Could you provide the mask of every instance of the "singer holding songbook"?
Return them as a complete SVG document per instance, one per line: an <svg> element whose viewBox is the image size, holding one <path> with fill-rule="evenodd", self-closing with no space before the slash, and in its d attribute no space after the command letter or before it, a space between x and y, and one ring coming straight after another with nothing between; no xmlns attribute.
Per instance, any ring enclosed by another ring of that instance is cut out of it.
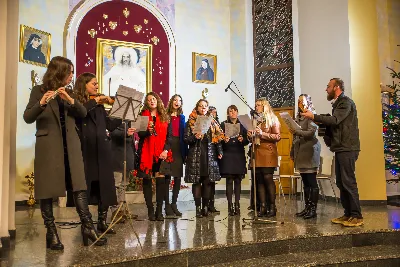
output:
<svg viewBox="0 0 400 267"><path fill-rule="evenodd" d="M205 134L195 133L195 124L198 117L207 115L209 105L207 100L201 98L196 104L195 108L190 115L186 125L184 139L189 146L189 151L186 163L185 174L185 183L193 183L192 190L196 207L196 216L198 218L209 215L208 207L211 188L210 183L221 180L219 168L218 159L222 159L223 153L221 141L224 140L224 134L219 124L212 118L210 127Z"/></svg>
<svg viewBox="0 0 400 267"><path fill-rule="evenodd" d="M163 160L168 160L168 151L165 147L168 124L168 117L162 101L158 94L154 92L151 92L146 95L141 115L149 117L149 122L148 129L145 131L138 132L140 139L138 148L138 152L140 159L140 163L138 173L138 177L143 178L143 192L148 212L148 217L150 221L163 221L164 219L162 212L162 208L165 194L165 176L160 173L160 165ZM156 210L155 213L152 200L152 178L156 179Z"/></svg>
<svg viewBox="0 0 400 267"><path fill-rule="evenodd" d="M84 118L87 114L85 107L68 93L64 88L72 81L74 69L72 62L67 58L56 56L50 62L43 78L43 84L33 87L23 117L26 123L30 124L36 122L36 137L34 166L35 174L35 198L40 200L40 207L43 220L47 229L46 238L46 246L52 250L63 250L64 247L59 238L54 220L52 204L53 198L64 197L67 190L72 190L77 212L82 223L81 230L84 245L88 245L88 239L95 240L99 237L93 225L92 217L88 208L87 191L80 140L76 128L75 119ZM106 245L107 239L101 239L95 245Z"/></svg>
<svg viewBox="0 0 400 267"><path fill-rule="evenodd" d="M226 135L223 142L222 141L224 156L220 162L220 168L221 176L226 179L226 193L228 204L228 216L240 215L240 206L241 182L247 172L246 167L246 163L245 146L249 144L249 141L246 137L247 133L245 127L238 121L238 108L234 105L232 105L227 108L227 120L221 123L221 127L226 134L226 128L232 125L238 126L239 131L237 135L228 137ZM233 191L235 195L235 203L233 207L232 201Z"/></svg>
<svg viewBox="0 0 400 267"><path fill-rule="evenodd" d="M115 182L111 162L111 143L107 135L107 131L113 131L123 122L119 119L110 119L103 104L110 101L110 96L103 96L98 94L98 84L96 76L91 73L83 73L77 78L74 89L74 92L78 100L83 104L87 111L87 116L82 119L77 119L76 122L80 134L82 151L85 169L85 173L89 199L89 205L98 205L98 218L97 229L101 234L107 230L108 226L106 221L109 207L117 204L115 186ZM116 234L115 230L111 228L107 232L107 234Z"/></svg>
<svg viewBox="0 0 400 267"><path fill-rule="evenodd" d="M276 188L273 178L273 174L277 166L278 168L278 157L277 144L280 140L280 124L278 119L268 101L264 98L256 99L255 111L254 118L255 116L254 131L248 131L248 137L252 139L252 145L254 146L255 164L255 174L258 187L258 193L260 201L260 210L258 214L259 217L275 217L277 211L275 203L276 193Z"/></svg>

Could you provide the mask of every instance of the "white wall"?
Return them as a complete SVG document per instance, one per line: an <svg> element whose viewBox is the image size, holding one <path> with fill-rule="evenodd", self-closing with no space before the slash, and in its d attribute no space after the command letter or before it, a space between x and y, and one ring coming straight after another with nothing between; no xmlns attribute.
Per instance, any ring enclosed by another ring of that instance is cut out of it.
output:
<svg viewBox="0 0 400 267"><path fill-rule="evenodd" d="M22 116L29 99L31 84L31 71L34 70L42 77L46 68L19 62L18 67L17 124L17 148L16 157L17 167L16 190L16 201L24 200L28 199L29 193L24 176L33 171L34 148L35 142L35 124L28 125L23 121ZM19 23L50 33L52 37L51 53L51 57L63 55L63 35L64 27L68 14L68 0L20 0L19 11Z"/></svg>
<svg viewBox="0 0 400 267"><path fill-rule="evenodd" d="M175 6L176 52L176 61L177 93L182 95L184 102L184 113L187 117L193 109L196 103L202 96L202 92L205 88L209 88L209 94L208 101L222 114L231 103L231 95L225 92L224 88L230 83L231 79L230 15L229 0L204 0L200 1L192 0L176 0ZM217 84L192 83L192 52L203 53L217 55Z"/></svg>
<svg viewBox="0 0 400 267"><path fill-rule="evenodd" d="M294 77L299 83L301 90L296 90L296 98L300 92L311 95L315 107L318 113L331 113L332 106L326 99L326 95L325 88L330 79L336 77L343 79L346 87L345 94L351 97L351 87L349 33L348 10L348 0L337 0L333 1L329 0L293 0L293 18L298 18L293 20L294 26L294 55L298 55L298 62L295 58L295 67L300 68L294 72L301 77ZM321 139L322 147L321 157L331 158L332 154ZM323 187L325 194L333 196L329 183L323 183Z"/></svg>

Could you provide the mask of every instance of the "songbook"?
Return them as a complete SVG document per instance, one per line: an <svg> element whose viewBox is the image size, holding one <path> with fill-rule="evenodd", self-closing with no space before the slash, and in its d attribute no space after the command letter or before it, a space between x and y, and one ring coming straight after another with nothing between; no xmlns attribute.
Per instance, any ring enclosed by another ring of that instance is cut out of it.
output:
<svg viewBox="0 0 400 267"><path fill-rule="evenodd" d="M229 123L225 123L225 136L230 138L237 137L239 136L240 132L240 125L239 123L235 124Z"/></svg>
<svg viewBox="0 0 400 267"><path fill-rule="evenodd" d="M283 112L279 113L279 114L285 123L292 132L296 131L297 130L301 130L301 128L293 119L288 112Z"/></svg>
<svg viewBox="0 0 400 267"><path fill-rule="evenodd" d="M141 104L145 94L132 88L120 85L117 92L115 97L115 101L111 109L109 116L115 118L120 118L124 120L135 121L140 111Z"/></svg>
<svg viewBox="0 0 400 267"><path fill-rule="evenodd" d="M198 133L203 134L207 133L207 132L211 125L213 118L208 116L198 116L194 125L194 128L193 133L197 134Z"/></svg>
<svg viewBox="0 0 400 267"><path fill-rule="evenodd" d="M131 128L135 128L136 130L136 132L146 131L148 126L149 120L149 116L141 116L139 115L136 120L136 121L131 122Z"/></svg>
<svg viewBox="0 0 400 267"><path fill-rule="evenodd" d="M247 131L253 131L254 129L252 121L248 114L244 115L240 115L239 114L238 119L240 122L244 127Z"/></svg>

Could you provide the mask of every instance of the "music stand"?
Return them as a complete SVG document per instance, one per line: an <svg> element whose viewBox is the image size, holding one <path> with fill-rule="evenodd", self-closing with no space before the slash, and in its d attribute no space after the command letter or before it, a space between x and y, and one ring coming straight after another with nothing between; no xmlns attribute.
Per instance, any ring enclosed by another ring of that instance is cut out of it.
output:
<svg viewBox="0 0 400 267"><path fill-rule="evenodd" d="M120 85L115 97L115 101L109 113L109 117L123 120L125 137L124 140L124 168L123 173L124 187L127 183L126 171L127 173L126 148L126 143L127 121L136 121L139 114L140 109L142 105L142 101L144 94L132 88ZM121 209L124 209L124 214L126 214L133 231L136 237L141 248L142 248L140 241L139 236L135 230L133 225L131 213L127 204L125 200L119 206L106 231L101 234L96 241L91 244L92 246L99 240L116 224L123 218L123 214L116 220L117 215Z"/></svg>

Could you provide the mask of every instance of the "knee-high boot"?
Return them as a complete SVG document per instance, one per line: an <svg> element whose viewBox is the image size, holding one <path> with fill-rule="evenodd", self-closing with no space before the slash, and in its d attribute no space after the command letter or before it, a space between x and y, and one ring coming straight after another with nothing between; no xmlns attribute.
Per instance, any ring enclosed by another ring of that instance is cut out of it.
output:
<svg viewBox="0 0 400 267"><path fill-rule="evenodd" d="M152 199L152 186L151 179L144 178L143 181L143 192L145 200L146 205L148 210L148 219L151 221L155 221L155 217L153 204Z"/></svg>
<svg viewBox="0 0 400 267"><path fill-rule="evenodd" d="M304 219L308 219L313 218L317 216L316 209L317 211L317 206L319 195L319 188L311 188L310 192L310 201L309 208L307 212L303 217Z"/></svg>
<svg viewBox="0 0 400 267"><path fill-rule="evenodd" d="M99 200L98 209L98 218L97 229L99 233L103 233L104 232L108 229L109 225L107 224L107 220L108 206L104 206L102 202L100 201ZM107 232L107 234L116 234L116 231L112 228L110 228Z"/></svg>
<svg viewBox="0 0 400 267"><path fill-rule="evenodd" d="M74 200L76 207L77 212L81 220L82 225L81 228L81 232L84 246L88 246L89 243L88 240L94 242L98 239L99 235L95 228L93 224L92 217L88 206L87 191L78 191L73 193ZM100 246L104 245L108 242L106 238L102 238L97 241L95 245Z"/></svg>
<svg viewBox="0 0 400 267"><path fill-rule="evenodd" d="M51 249L52 250L61 250L65 249L59 238L54 220L52 203L52 199L51 198L49 199L41 199L40 202L40 206L42 217L44 221L44 224L47 229L46 238L46 247Z"/></svg>
<svg viewBox="0 0 400 267"><path fill-rule="evenodd" d="M157 203L156 208L155 217L157 221L163 221L164 219L162 212L162 209L165 196L165 178L163 177L156 177L156 201Z"/></svg>
<svg viewBox="0 0 400 267"><path fill-rule="evenodd" d="M305 207L302 211L295 214L296 216L301 217L305 215L310 207L310 200L311 188L309 187L304 187L304 195L305 203Z"/></svg>
<svg viewBox="0 0 400 267"><path fill-rule="evenodd" d="M177 201L180 189L181 183L181 177L174 177L173 193L172 198L172 202L171 206L172 210L176 216L182 216L182 213L178 210L177 205Z"/></svg>
<svg viewBox="0 0 400 267"><path fill-rule="evenodd" d="M220 213L220 211L215 208L215 189L216 183L214 182L210 182L210 193L208 207L208 211L212 213Z"/></svg>

